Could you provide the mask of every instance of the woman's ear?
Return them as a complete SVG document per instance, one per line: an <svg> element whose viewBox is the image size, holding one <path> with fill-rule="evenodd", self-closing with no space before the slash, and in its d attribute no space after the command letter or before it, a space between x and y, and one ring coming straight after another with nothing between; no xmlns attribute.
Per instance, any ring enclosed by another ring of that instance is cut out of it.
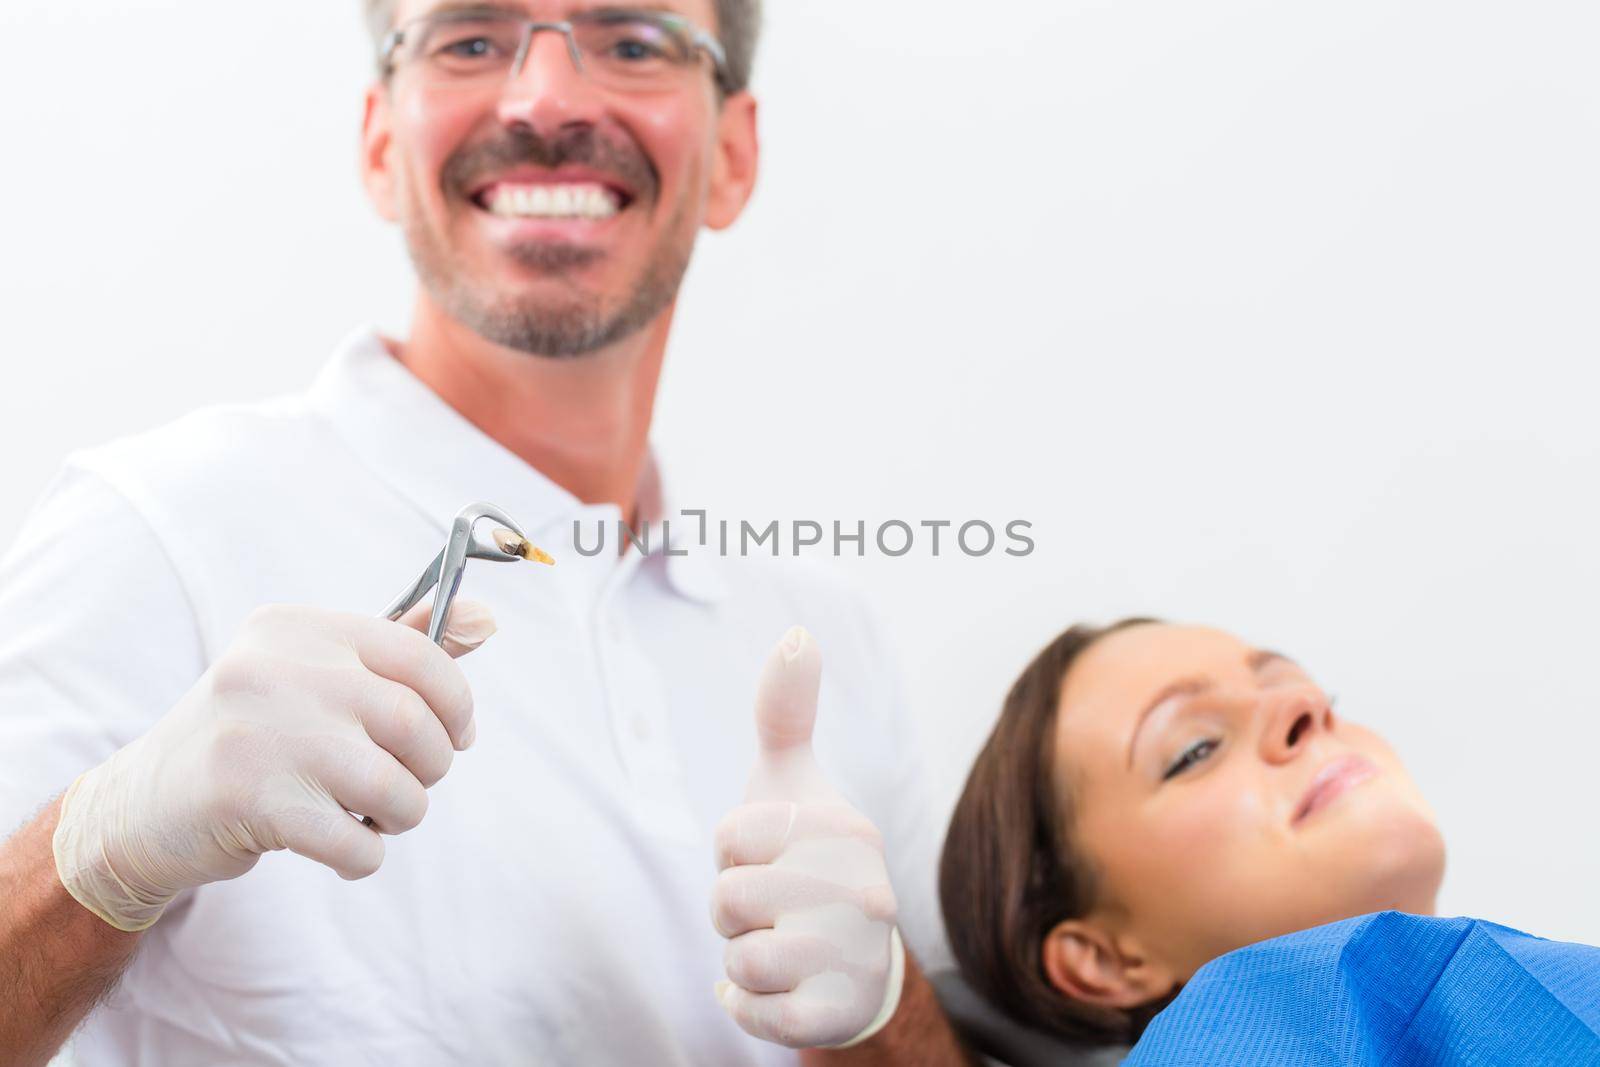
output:
<svg viewBox="0 0 1600 1067"><path fill-rule="evenodd" d="M1067 920L1057 925L1047 936L1042 947L1042 961L1047 979L1063 994L1077 1001L1110 1008L1127 1009L1161 998L1172 992L1179 983L1172 971L1153 959L1132 939L1116 937L1089 920Z"/></svg>
<svg viewBox="0 0 1600 1067"><path fill-rule="evenodd" d="M752 195L759 167L759 142L756 101L748 91L729 96L723 103L718 120L717 135L706 215L706 225L714 230L726 229L736 221Z"/></svg>

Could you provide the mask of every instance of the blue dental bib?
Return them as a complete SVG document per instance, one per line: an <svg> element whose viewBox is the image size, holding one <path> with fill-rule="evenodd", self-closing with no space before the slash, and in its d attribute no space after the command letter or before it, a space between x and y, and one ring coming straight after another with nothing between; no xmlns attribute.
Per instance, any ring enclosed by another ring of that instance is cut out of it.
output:
<svg viewBox="0 0 1600 1067"><path fill-rule="evenodd" d="M1543 940L1497 924L1464 918L1436 919L1385 911L1270 940L1224 955L1201 969L1176 1000L1152 1022L1125 1062L1134 1065L1270 1064L1291 1067L1331 1065L1534 1064L1600 1064L1600 948Z"/></svg>

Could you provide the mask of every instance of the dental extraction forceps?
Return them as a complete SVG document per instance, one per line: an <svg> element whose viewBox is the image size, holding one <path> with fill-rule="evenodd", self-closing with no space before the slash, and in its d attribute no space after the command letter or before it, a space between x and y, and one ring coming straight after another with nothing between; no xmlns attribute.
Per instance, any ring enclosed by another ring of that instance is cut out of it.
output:
<svg viewBox="0 0 1600 1067"><path fill-rule="evenodd" d="M427 634L431 641L442 645L450 610L460 586L468 558L499 562L517 562L527 559L548 561L514 520L493 504L477 503L462 510L453 521L449 538L445 546L417 579L382 613L385 618L395 622L437 586L438 591L433 602ZM486 544L474 535L474 526L482 519L490 519L515 536L516 540L498 537L495 544ZM520 546L525 554L506 550Z"/></svg>
<svg viewBox="0 0 1600 1067"><path fill-rule="evenodd" d="M446 545L413 583L384 610L383 617L395 622L437 586L431 611L427 636L437 645L442 645L451 607L461 584L468 558L502 562L534 561L553 564L553 559L536 547L520 526L502 510L492 504L478 503L464 508L454 519ZM482 519L491 520L504 529L496 531L495 544L486 544L475 536L474 527ZM369 828L375 825L371 816L359 816L361 823Z"/></svg>

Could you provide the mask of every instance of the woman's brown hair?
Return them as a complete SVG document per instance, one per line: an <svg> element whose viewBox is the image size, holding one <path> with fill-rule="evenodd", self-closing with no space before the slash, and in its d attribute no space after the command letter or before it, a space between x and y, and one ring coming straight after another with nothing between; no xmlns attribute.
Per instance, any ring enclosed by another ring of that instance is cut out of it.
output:
<svg viewBox="0 0 1600 1067"><path fill-rule="evenodd" d="M1034 658L1009 690L997 724L975 762L947 832L940 864L940 903L951 945L967 983L997 1008L1030 1027L1080 1045L1132 1044L1169 998L1127 1011L1075 1001L1051 984L1044 971L1042 951L1047 935L1059 922L1088 915L1095 902L1095 871L1074 846L1071 790L1055 786L1054 739L1063 680L1077 657L1101 637L1153 619L1130 618L1106 627L1074 626L1057 637Z"/></svg>

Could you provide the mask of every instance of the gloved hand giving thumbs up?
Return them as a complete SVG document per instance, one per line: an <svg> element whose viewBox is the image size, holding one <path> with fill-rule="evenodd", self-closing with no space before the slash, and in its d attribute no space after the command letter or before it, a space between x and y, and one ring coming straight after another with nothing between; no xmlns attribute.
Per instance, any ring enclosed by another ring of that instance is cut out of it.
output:
<svg viewBox="0 0 1600 1067"><path fill-rule="evenodd" d="M830 786L812 754L811 741L821 679L821 653L808 632L798 627L790 631L766 663L758 688L756 711L759 752L743 804L723 819L715 838L721 872L713 892L712 917L717 930L729 939L724 960L729 981L717 984L724 1008L748 1034L791 1047L843 1047L864 1041L888 1023L898 1005L905 969L904 949L895 926L896 908L878 829Z"/></svg>

